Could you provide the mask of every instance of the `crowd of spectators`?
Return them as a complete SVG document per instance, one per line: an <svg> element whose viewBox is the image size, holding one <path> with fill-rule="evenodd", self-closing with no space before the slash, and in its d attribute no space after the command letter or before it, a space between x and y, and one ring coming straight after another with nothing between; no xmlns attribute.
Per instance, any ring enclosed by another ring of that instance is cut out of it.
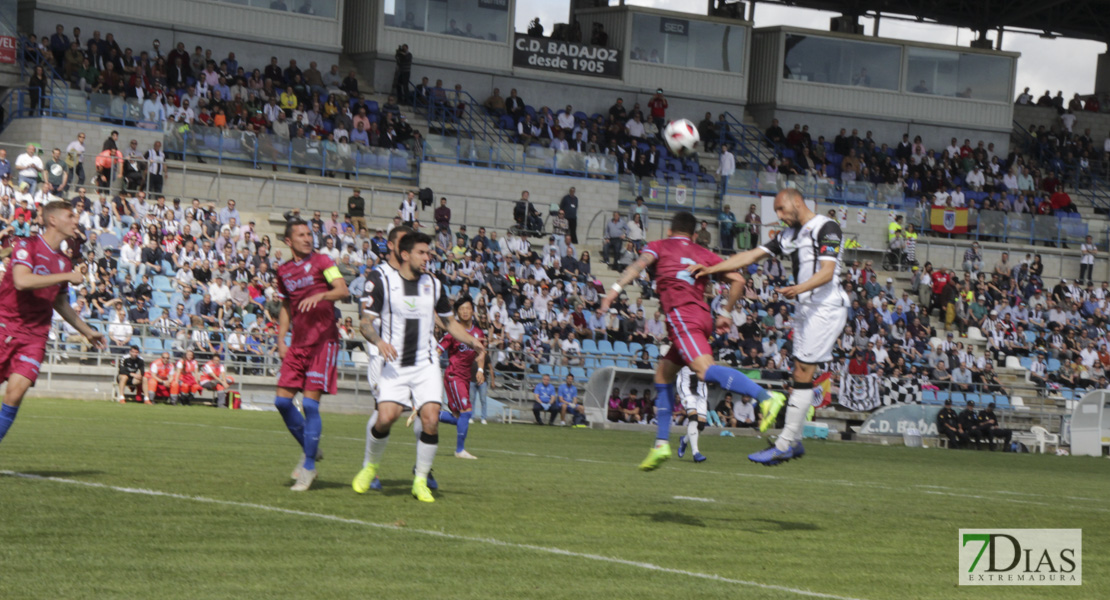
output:
<svg viewBox="0 0 1110 600"><path fill-rule="evenodd" d="M329 174L354 170L353 155L371 148L417 150L422 136L406 120L393 96L381 105L365 96L354 71L342 75L337 64L323 72L313 60L304 69L292 58L283 66L275 55L266 65L242 65L233 51L221 58L199 45L190 54L184 42L165 52L156 38L148 49L121 47L111 33L84 38L78 26L69 35L60 24L53 35L39 39L28 37L23 52L25 61L47 69L37 69L29 82L32 114L43 105L52 72L71 87L91 94L95 103L107 103L118 122L165 129L171 137L174 154L196 149L203 137L195 134L208 128L239 137L244 149L257 150L258 160L276 170L288 151L295 166L312 165L327 155Z"/></svg>

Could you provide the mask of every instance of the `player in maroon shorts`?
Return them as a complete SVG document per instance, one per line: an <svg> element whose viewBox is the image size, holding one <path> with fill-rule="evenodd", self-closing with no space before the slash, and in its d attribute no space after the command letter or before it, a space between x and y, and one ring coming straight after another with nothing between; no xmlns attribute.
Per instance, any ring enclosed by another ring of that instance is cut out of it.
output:
<svg viewBox="0 0 1110 600"><path fill-rule="evenodd" d="M15 418L24 395L35 384L44 356L54 310L97 348L105 348L105 338L82 320L68 303L68 284L81 284L84 276L73 271L69 257L63 254L61 248L63 241L74 238L78 230L78 220L69 202L52 201L42 208L43 234L17 240L12 248L10 268L0 282L0 381L8 381L0 410L0 441L4 438Z"/></svg>
<svg viewBox="0 0 1110 600"><path fill-rule="evenodd" d="M284 238L292 253L292 259L278 267L276 281L278 294L282 301L277 339L278 351L282 364L277 385L275 404L289 430L301 446L304 453L292 476L296 481L291 491L307 491L316 477L315 461L320 458L319 443L322 427L318 406L323 393L334 395L337 391L337 361L339 349L339 335L333 302L349 296L348 288L337 267L328 256L314 252L312 232L305 221L297 219L287 222ZM303 417L292 401L298 392L302 392ZM292 342L287 346L284 339L292 324Z"/></svg>
<svg viewBox="0 0 1110 600"><path fill-rule="evenodd" d="M439 422L457 425L457 444L455 454L456 458L473 459L477 458L465 450L465 443L472 414L472 407L470 399L470 386L472 379L480 385L485 379L484 369L478 368L475 372L475 365L483 364L485 359L485 350L476 351L447 333L439 341L439 351L448 355L449 363L444 375L444 387L448 402L448 410L441 410ZM454 304L456 319L470 335L479 340L485 340L482 331L473 322L473 303L470 296L462 295Z"/></svg>
<svg viewBox="0 0 1110 600"><path fill-rule="evenodd" d="M705 299L706 277L695 277L686 269L696 265L714 265L722 261L715 253L692 243L697 221L690 212L679 212L672 217L670 237L649 243L635 262L627 268L603 300L601 307L606 312L625 286L635 281L640 272L647 269L655 283L666 322L671 348L658 363L654 378L656 390L657 437L655 446L640 466L640 470L654 470L670 457L669 434L675 396L675 383L682 366L689 366L702 381L712 381L731 391L763 400L769 399L772 395L735 369L716 365L708 339L717 331L726 331L730 323L732 309L743 293L744 279L736 272L722 274L731 284L728 297L716 322Z"/></svg>

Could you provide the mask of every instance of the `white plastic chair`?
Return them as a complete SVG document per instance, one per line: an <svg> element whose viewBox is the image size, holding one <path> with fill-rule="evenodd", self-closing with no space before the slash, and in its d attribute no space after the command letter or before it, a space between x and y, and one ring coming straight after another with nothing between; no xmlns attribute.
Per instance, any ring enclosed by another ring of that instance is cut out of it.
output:
<svg viewBox="0 0 1110 600"><path fill-rule="evenodd" d="M1059 444L1059 435L1049 433L1048 430L1040 426L1032 426L1030 431L1035 435L1035 443L1039 453L1044 454L1046 443L1058 448Z"/></svg>
<svg viewBox="0 0 1110 600"><path fill-rule="evenodd" d="M967 333L968 339L975 340L986 340L981 330L977 327L969 327Z"/></svg>

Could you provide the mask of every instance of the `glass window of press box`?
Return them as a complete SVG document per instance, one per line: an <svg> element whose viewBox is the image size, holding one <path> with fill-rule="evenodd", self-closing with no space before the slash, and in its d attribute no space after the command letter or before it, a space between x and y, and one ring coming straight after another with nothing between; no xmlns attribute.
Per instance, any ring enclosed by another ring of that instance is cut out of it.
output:
<svg viewBox="0 0 1110 600"><path fill-rule="evenodd" d="M747 29L742 26L691 20L670 18L636 13L633 20L631 60L716 71L739 73L743 72L744 45Z"/></svg>
<svg viewBox="0 0 1110 600"><path fill-rule="evenodd" d="M497 42L508 41L509 21L509 0L385 0L385 25L392 27Z"/></svg>
<svg viewBox="0 0 1110 600"><path fill-rule="evenodd" d="M909 47L906 85L909 92L915 93L1003 102L1009 102L1013 59L1008 57Z"/></svg>
<svg viewBox="0 0 1110 600"><path fill-rule="evenodd" d="M901 47L896 45L805 35L787 34L785 42L784 78L807 82L862 87L885 90L898 90L900 85Z"/></svg>
<svg viewBox="0 0 1110 600"><path fill-rule="evenodd" d="M227 3L293 13L299 15L307 15L334 19L337 15L337 0L218 0Z"/></svg>

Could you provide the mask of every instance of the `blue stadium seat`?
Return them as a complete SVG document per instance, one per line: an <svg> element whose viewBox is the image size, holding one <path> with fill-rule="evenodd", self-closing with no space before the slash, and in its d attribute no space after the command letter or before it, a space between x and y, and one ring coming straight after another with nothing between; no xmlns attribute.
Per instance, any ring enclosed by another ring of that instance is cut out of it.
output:
<svg viewBox="0 0 1110 600"><path fill-rule="evenodd" d="M583 353L590 353L594 354L598 353L598 347L596 342L592 339L586 339L581 342Z"/></svg>
<svg viewBox="0 0 1110 600"><path fill-rule="evenodd" d="M586 370L581 367L572 367L569 369L570 373L569 374L574 376L575 380L581 382L586 382L587 378Z"/></svg>
<svg viewBox="0 0 1110 600"><path fill-rule="evenodd" d="M648 352L650 358L655 359L659 358L659 349L657 345L653 344L649 344L645 348Z"/></svg>
<svg viewBox="0 0 1110 600"><path fill-rule="evenodd" d="M939 404L943 404L945 401L950 399L950 394L946 391L941 390L936 392L936 399Z"/></svg>
<svg viewBox="0 0 1110 600"><path fill-rule="evenodd" d="M161 291L154 291L152 294L152 302L155 307L162 308L170 308L171 306L169 298L165 292Z"/></svg>
<svg viewBox="0 0 1110 600"><path fill-rule="evenodd" d="M1024 334L1026 342L1031 344L1035 341L1036 337L1035 333L1031 331L1025 331Z"/></svg>
<svg viewBox="0 0 1110 600"><path fill-rule="evenodd" d="M256 322L258 317L255 313L244 313L243 318L243 323L244 329L248 328Z"/></svg>
<svg viewBox="0 0 1110 600"><path fill-rule="evenodd" d="M152 286L154 290L169 293L173 293L173 286L171 281L168 277L160 275L154 275L152 282Z"/></svg>
<svg viewBox="0 0 1110 600"><path fill-rule="evenodd" d="M613 359L607 358L602 358L598 360L599 368L608 367L616 367L616 363Z"/></svg>
<svg viewBox="0 0 1110 600"><path fill-rule="evenodd" d="M631 353L626 343L622 341L617 341L612 344L614 353L619 355L623 355L627 356L632 354Z"/></svg>
<svg viewBox="0 0 1110 600"><path fill-rule="evenodd" d="M963 405L966 401L965 395L961 392L953 392L949 395L954 405Z"/></svg>
<svg viewBox="0 0 1110 600"><path fill-rule="evenodd" d="M633 342L628 345L629 351L633 356L638 356L640 351L643 349L643 345L637 342Z"/></svg>
<svg viewBox="0 0 1110 600"><path fill-rule="evenodd" d="M548 364L539 364L538 367L538 371L541 376L545 374L550 376L554 376L554 370L552 366Z"/></svg>
<svg viewBox="0 0 1110 600"><path fill-rule="evenodd" d="M598 352L605 354L613 354L614 350L612 344L606 340L602 340L598 342Z"/></svg>
<svg viewBox="0 0 1110 600"><path fill-rule="evenodd" d="M1059 360L1054 358L1049 358L1047 362L1046 367L1048 371L1056 371L1060 368L1061 364Z"/></svg>
<svg viewBox="0 0 1110 600"><path fill-rule="evenodd" d="M149 337L144 340L143 348L144 352L152 354L161 354L163 347L163 342L161 339L154 337Z"/></svg>
<svg viewBox="0 0 1110 600"><path fill-rule="evenodd" d="M351 359L350 353L345 350L341 350L338 354L338 366L342 368L354 368L355 366L354 362Z"/></svg>
<svg viewBox="0 0 1110 600"><path fill-rule="evenodd" d="M174 350L173 346L174 342L173 338L168 338L163 341L163 351L170 352L172 353Z"/></svg>
<svg viewBox="0 0 1110 600"><path fill-rule="evenodd" d="M1075 399L1075 393L1073 389L1066 388L1061 390L1062 397L1066 400L1071 400Z"/></svg>
<svg viewBox="0 0 1110 600"><path fill-rule="evenodd" d="M1011 403L1009 397L1005 395L1001 394L995 394L993 400L998 408L1011 408Z"/></svg>
<svg viewBox="0 0 1110 600"><path fill-rule="evenodd" d="M935 391L931 390L923 390L921 394L921 400L923 404L937 404L937 395Z"/></svg>
<svg viewBox="0 0 1110 600"><path fill-rule="evenodd" d="M972 392L968 392L970 393L966 393L966 400L971 401L976 403L976 406L979 406L982 401L980 394Z"/></svg>
<svg viewBox="0 0 1110 600"><path fill-rule="evenodd" d="M1022 367L1029 371L1033 362L1033 359L1030 357L1019 357L1019 361Z"/></svg>

